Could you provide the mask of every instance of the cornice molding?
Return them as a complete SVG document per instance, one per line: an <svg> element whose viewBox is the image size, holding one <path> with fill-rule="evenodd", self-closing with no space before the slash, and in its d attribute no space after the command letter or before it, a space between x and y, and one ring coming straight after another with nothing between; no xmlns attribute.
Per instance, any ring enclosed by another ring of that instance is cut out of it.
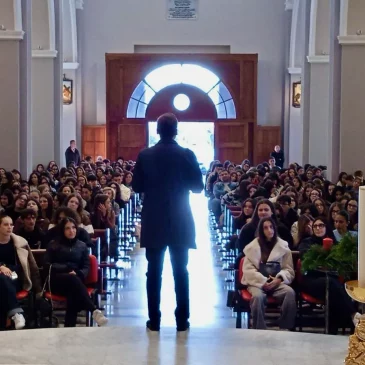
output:
<svg viewBox="0 0 365 365"><path fill-rule="evenodd" d="M35 58L56 58L58 53L58 51L54 50L32 50L32 57Z"/></svg>
<svg viewBox="0 0 365 365"><path fill-rule="evenodd" d="M285 0L285 10L288 11L293 10L293 4L294 0Z"/></svg>
<svg viewBox="0 0 365 365"><path fill-rule="evenodd" d="M66 70L75 70L79 68L79 63L75 62L64 62L63 65L63 69Z"/></svg>
<svg viewBox="0 0 365 365"><path fill-rule="evenodd" d="M288 69L288 73L292 75L300 75L302 73L302 69L301 68L293 67L289 67Z"/></svg>
<svg viewBox="0 0 365 365"><path fill-rule="evenodd" d="M345 36L338 36L339 44L344 45L365 45L365 35L349 35Z"/></svg>
<svg viewBox="0 0 365 365"><path fill-rule="evenodd" d="M20 30L3 30L5 31L0 31L0 41L3 40L22 40L24 36L24 32Z"/></svg>
<svg viewBox="0 0 365 365"><path fill-rule="evenodd" d="M84 0L75 0L75 3L76 9L83 10L84 4Z"/></svg>
<svg viewBox="0 0 365 365"><path fill-rule="evenodd" d="M307 59L309 63L314 64L324 64L329 63L329 55L315 55L311 56L307 56Z"/></svg>

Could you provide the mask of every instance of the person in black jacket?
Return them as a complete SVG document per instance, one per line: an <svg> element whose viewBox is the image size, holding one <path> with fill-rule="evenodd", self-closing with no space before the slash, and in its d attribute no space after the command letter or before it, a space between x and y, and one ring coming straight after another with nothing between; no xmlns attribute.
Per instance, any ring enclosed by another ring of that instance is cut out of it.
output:
<svg viewBox="0 0 365 365"><path fill-rule="evenodd" d="M283 223L290 231L293 224L298 221L298 215L293 208L290 207L292 201L291 200L290 196L286 195L280 195L277 199L277 203L279 203L283 211L282 223Z"/></svg>
<svg viewBox="0 0 365 365"><path fill-rule="evenodd" d="M189 327L189 281L187 268L188 260L188 249L196 248L195 237L195 227L189 201L189 192L200 193L204 187L202 179L202 174L195 155L191 150L180 147L175 140L178 122L176 116L172 114L164 114L157 119L157 131L161 139L156 145L141 152L138 157L134 170L134 175L132 185L134 191L138 193L144 193L144 200L142 216L141 247L146 247L146 256L148 263L147 284L148 307L150 320L146 324L147 328L153 331L160 331L160 294L162 281L161 277L165 252L168 246L172 264L177 304L175 312L177 331L186 331Z"/></svg>
<svg viewBox="0 0 365 365"><path fill-rule="evenodd" d="M59 224L62 220L66 218L70 218L74 220L79 224L80 217L78 216L76 212L69 208L65 207L59 207L56 211L52 220L51 228L47 231L44 241L46 246L40 248L47 248L49 242L54 240L61 235ZM77 234L77 239L83 242L92 249L94 255L95 247L88 232L84 228L78 227Z"/></svg>
<svg viewBox="0 0 365 365"><path fill-rule="evenodd" d="M74 166L79 166L81 161L80 153L76 147L76 142L75 140L71 140L70 142L70 146L67 148L65 152L66 164L67 168L72 162L76 165Z"/></svg>
<svg viewBox="0 0 365 365"><path fill-rule="evenodd" d="M77 313L82 310L86 310L92 312L93 318L100 327L107 323L107 318L96 307L92 301L84 284L89 272L89 255L87 245L76 238L77 231L77 224L72 218L65 218L60 224L61 236L49 244L46 253L46 262L49 267L49 286L52 293L66 296L67 300L67 306L65 318L65 327L76 327Z"/></svg>
<svg viewBox="0 0 365 365"><path fill-rule="evenodd" d="M347 294L343 284L340 282L339 278L334 275L329 275L328 282L328 297L329 325L329 334L337 335L338 328L344 328L351 327L356 324L360 315L357 312L354 304L351 299ZM299 283L300 290L312 296L317 299L324 301L326 300L326 294L327 280L326 276L322 271L313 271L305 272ZM301 260L312 245L323 245L323 238L331 238L335 243L335 238L331 229L325 217L318 217L313 222L313 235L304 239L299 245L299 249Z"/></svg>
<svg viewBox="0 0 365 365"><path fill-rule="evenodd" d="M277 166L281 168L283 168L284 162L285 161L284 154L279 145L276 145L273 152L271 152L270 156L274 158Z"/></svg>
<svg viewBox="0 0 365 365"><path fill-rule="evenodd" d="M276 218L274 205L267 199L261 199L257 204L255 208L251 222L246 224L242 229L240 233L236 244L239 252L243 252L244 248L255 239L255 235L260 219L270 217L272 217L277 225L278 231L278 236L285 241L288 242L289 248L293 248L293 239L290 232L284 224L278 223Z"/></svg>

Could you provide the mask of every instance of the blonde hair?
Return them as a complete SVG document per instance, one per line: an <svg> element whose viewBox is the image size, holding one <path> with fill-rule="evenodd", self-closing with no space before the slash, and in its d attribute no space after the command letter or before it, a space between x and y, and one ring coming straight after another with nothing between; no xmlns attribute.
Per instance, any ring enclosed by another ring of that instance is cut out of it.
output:
<svg viewBox="0 0 365 365"><path fill-rule="evenodd" d="M106 187L102 189L102 190L105 195L107 191L111 191L112 193L112 198L114 201L115 197L115 192L113 188L109 187Z"/></svg>

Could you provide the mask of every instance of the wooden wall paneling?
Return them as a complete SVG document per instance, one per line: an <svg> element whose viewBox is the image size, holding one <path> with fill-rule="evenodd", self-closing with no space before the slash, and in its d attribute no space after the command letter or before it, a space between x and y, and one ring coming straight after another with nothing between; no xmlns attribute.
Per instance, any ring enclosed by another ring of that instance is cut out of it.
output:
<svg viewBox="0 0 365 365"><path fill-rule="evenodd" d="M248 131L247 124L237 121L221 121L215 123L215 158L223 162L226 160L229 160L235 163L241 163L243 159L247 158L248 154Z"/></svg>
<svg viewBox="0 0 365 365"><path fill-rule="evenodd" d="M147 125L144 123L138 123L136 120L135 123L127 124L120 124L118 130L118 156L121 156L128 160L135 160L137 157L140 151L147 147Z"/></svg>
<svg viewBox="0 0 365 365"><path fill-rule="evenodd" d="M258 164L268 160L271 152L273 151L276 144L281 144L281 126L257 126L255 131L254 148L254 163Z"/></svg>
<svg viewBox="0 0 365 365"><path fill-rule="evenodd" d="M106 61L106 86L107 120L115 122L123 118L123 87L121 87L123 84L123 63L121 59L117 58L111 58L110 60L107 56Z"/></svg>
<svg viewBox="0 0 365 365"><path fill-rule="evenodd" d="M255 137L254 127L250 127L246 124L251 123L256 126L257 82L257 68L258 54L126 54L106 54L107 111L107 156L114 160L122 151L134 157L137 146L125 147L118 139L120 125L135 123L145 126L136 128L135 133L143 133L137 144L142 144L142 138L146 139L147 129L146 124L148 120L139 119L133 120L126 118L126 113L130 97L136 87L150 71L166 64L177 63L194 63L210 69L218 75L230 91L236 104L237 118L235 128L239 135L245 129L243 141L236 142L236 133L233 133L231 145L226 141L223 146L218 144L216 149L217 155L231 159L238 162L245 157L253 159L254 155L253 141ZM220 120L217 122L217 130L221 130L220 135L231 134L229 131L232 126L220 127L220 123L228 123L232 121ZM220 137L215 139L220 143ZM243 125L240 129L237 124ZM147 141L142 145L145 146Z"/></svg>
<svg viewBox="0 0 365 365"><path fill-rule="evenodd" d="M95 160L97 156L102 156L105 158L107 157L106 144L106 125L83 125L82 130L82 148L81 146L82 153L82 157L91 156Z"/></svg>
<svg viewBox="0 0 365 365"><path fill-rule="evenodd" d="M240 88L241 86L240 95L239 108L241 112L242 118L244 121L254 123L256 122L257 114L257 92L256 88L257 72L257 62L251 61L243 61L243 59L240 63Z"/></svg>

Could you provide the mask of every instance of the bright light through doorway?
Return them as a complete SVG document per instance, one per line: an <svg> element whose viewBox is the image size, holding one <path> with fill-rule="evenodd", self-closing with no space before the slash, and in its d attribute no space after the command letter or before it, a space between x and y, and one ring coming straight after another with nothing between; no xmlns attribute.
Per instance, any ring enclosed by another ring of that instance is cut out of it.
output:
<svg viewBox="0 0 365 365"><path fill-rule="evenodd" d="M214 160L214 122L179 122L178 127L178 134L176 141L183 147L191 149L196 155L199 163L207 169L211 161ZM157 122L149 122L149 147L155 145L159 140L159 136L157 133Z"/></svg>

